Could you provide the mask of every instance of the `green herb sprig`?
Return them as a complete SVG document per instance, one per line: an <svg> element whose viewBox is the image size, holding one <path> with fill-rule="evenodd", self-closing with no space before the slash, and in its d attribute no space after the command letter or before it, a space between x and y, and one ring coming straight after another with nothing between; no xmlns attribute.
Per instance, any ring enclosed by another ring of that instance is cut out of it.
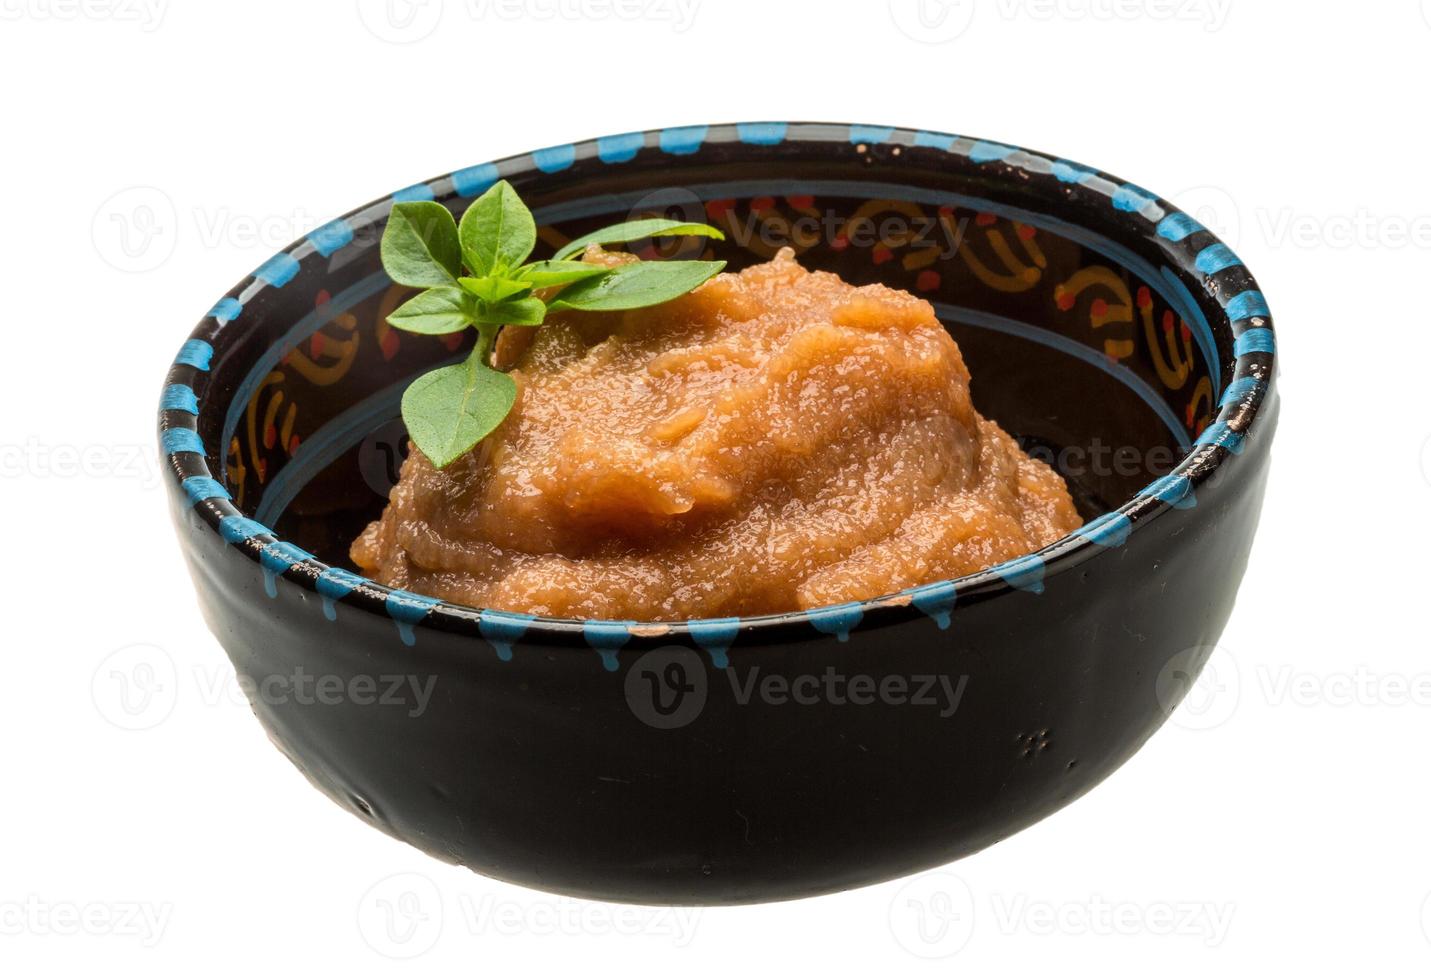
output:
<svg viewBox="0 0 1431 980"><path fill-rule="evenodd" d="M498 333L505 325L538 326L555 310L613 311L653 306L686 294L722 270L723 261L637 261L611 268L570 259L591 244L616 244L654 237L695 235L723 240L722 232L708 225L657 218L636 220L610 226L568 242L548 260L527 262L537 242L533 215L507 181L499 181L474 201L457 223L446 206L429 201L395 203L382 237L380 252L384 269L395 282L423 290L388 315L391 326L416 334L445 335L475 326L479 336L466 361L426 373L411 384L402 398L402 414L413 442L438 469L446 467L490 434L508 414L518 393L514 380L488 363ZM561 287L543 301L533 291Z"/></svg>

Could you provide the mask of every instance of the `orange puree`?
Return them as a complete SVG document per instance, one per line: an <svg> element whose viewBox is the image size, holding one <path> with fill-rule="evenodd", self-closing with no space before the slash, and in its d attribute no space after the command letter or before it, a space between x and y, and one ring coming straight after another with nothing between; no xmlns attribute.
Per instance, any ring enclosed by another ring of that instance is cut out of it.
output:
<svg viewBox="0 0 1431 980"><path fill-rule="evenodd" d="M979 570L1049 544L1081 524L1060 476L1022 453L1009 435L974 411L962 354L925 301L879 285L852 287L833 274L805 271L787 249L765 264L718 276L694 292L658 307L610 314L556 313L541 329L507 328L496 355L514 361L520 393L510 416L482 445L440 472L414 449L383 515L352 546L356 564L380 582L464 604L559 617L659 620L770 613L864 599ZM587 261L621 261L592 249Z"/></svg>

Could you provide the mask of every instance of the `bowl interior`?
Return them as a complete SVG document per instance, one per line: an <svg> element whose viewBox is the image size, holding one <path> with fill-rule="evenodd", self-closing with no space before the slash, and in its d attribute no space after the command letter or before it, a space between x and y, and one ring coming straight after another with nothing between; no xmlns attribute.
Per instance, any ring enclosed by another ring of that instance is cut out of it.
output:
<svg viewBox="0 0 1431 980"><path fill-rule="evenodd" d="M927 298L959 344L973 377L975 406L1064 474L1085 520L1117 507L1174 466L1214 415L1232 361L1188 287L1131 228L1135 213L1080 201L1078 181L1020 181L1017 165L977 170L929 147L874 146L841 135L788 148L729 141L680 155L651 144L653 133L626 160L604 159L597 142L556 167L539 154L500 166L535 211L540 229L539 257L596 226L654 214L711 222L726 232L725 242L694 240L634 244L666 256L724 258L734 270L766 259L782 246L792 246L805 266L834 272L855 283L881 282ZM407 446L398 403L408 381L436 364L460 358L471 334L435 339L402 333L384 319L412 290L392 284L381 270L377 245L390 197L320 230L308 238L299 263L284 255L256 274L267 286L246 303L213 367L211 397L221 409L199 423L207 445L222 446L223 480L244 512L326 563L347 566L350 541L381 511ZM490 164L400 192L396 196L434 197L458 214L498 173Z"/></svg>

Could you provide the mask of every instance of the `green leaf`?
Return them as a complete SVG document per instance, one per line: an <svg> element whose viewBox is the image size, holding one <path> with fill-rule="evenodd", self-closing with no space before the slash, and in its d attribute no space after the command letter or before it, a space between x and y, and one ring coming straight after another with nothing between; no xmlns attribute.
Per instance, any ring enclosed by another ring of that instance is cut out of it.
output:
<svg viewBox="0 0 1431 980"><path fill-rule="evenodd" d="M531 284L532 288L544 288L604 275L612 271L610 267L578 261L551 260L528 264L515 271L513 275Z"/></svg>
<svg viewBox="0 0 1431 980"><path fill-rule="evenodd" d="M380 253L383 265L390 278L403 285L418 287L452 285L460 271L461 258L457 226L450 212L442 205L431 201L400 202L393 206L381 240Z"/></svg>
<svg viewBox="0 0 1431 980"><path fill-rule="evenodd" d="M534 297L525 297L518 299L511 299L495 304L488 304L476 314L475 319L482 323L489 324L524 326L536 326L541 324L545 318L548 308L541 300Z"/></svg>
<svg viewBox="0 0 1431 980"><path fill-rule="evenodd" d="M462 290L454 286L440 286L425 290L405 302L388 316L388 322L394 327L409 332L428 335L448 334L463 329L473 321Z"/></svg>
<svg viewBox="0 0 1431 980"><path fill-rule="evenodd" d="M660 218L635 220L608 226L573 240L562 247L552 257L559 260L582 251L590 244L607 244L628 242L650 237L698 235L724 241L724 234L710 225Z"/></svg>
<svg viewBox="0 0 1431 980"><path fill-rule="evenodd" d="M509 298L529 291L533 287L530 283L498 276L487 276L477 278L465 277L459 278L458 282L467 292L488 303L498 303Z"/></svg>
<svg viewBox="0 0 1431 980"><path fill-rule="evenodd" d="M570 309L594 311L624 310L657 305L691 291L719 272L726 264L722 261L654 261L633 263L615 268L609 276L579 282L566 288L550 302L549 310Z"/></svg>
<svg viewBox="0 0 1431 980"><path fill-rule="evenodd" d="M474 275L479 277L507 271L521 264L530 254L536 244L536 226L531 213L507 181L501 180L486 191L467 209L460 222L459 231L462 253L468 267Z"/></svg>
<svg viewBox="0 0 1431 980"><path fill-rule="evenodd" d="M464 363L441 368L424 375L409 386L402 399L402 414L411 439L436 468L442 469L466 453L499 426L515 402L517 386L513 378L484 364L485 345L479 345Z"/></svg>

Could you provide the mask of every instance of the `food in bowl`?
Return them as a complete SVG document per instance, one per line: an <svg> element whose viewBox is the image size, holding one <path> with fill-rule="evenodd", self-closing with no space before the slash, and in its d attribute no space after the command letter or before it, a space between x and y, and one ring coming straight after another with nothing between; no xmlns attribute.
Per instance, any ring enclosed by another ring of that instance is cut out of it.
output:
<svg viewBox="0 0 1431 980"><path fill-rule="evenodd" d="M1056 156L965 136L858 124L728 123L623 134L521 154L417 183L344 214L267 261L215 302L170 364L157 414L171 518L205 618L251 692L300 669L358 692L376 677L436 679L430 700L252 698L266 733L313 783L359 819L442 860L529 887L621 902L721 904L796 898L872 883L949 862L1004 840L1088 792L1140 749L1195 680L1232 610L1254 541L1280 410L1273 322L1255 277L1234 253L1178 206L1109 173ZM396 203L429 200L457 213L501 177L533 207L542 240L554 247L633 212L712 222L727 239L684 239L679 252L746 269L792 244L803 268L834 273L849 284L885 283L929 301L970 367L978 411L1058 468L1087 524L1048 547L983 571L857 602L770 615L656 623L526 616L389 588L350 571L349 547L387 503L404 443L400 402L416 377L464 359L464 335L421 336L392 328L389 316L411 293L383 270L377 241ZM942 676L962 695L952 715L916 685ZM824 697L829 671L868 694Z"/></svg>
<svg viewBox="0 0 1431 980"><path fill-rule="evenodd" d="M420 451L410 453L384 512L353 545L352 557L363 573L389 586L474 606L569 618L664 620L773 613L860 600L978 571L1051 544L1082 524L1063 481L1048 465L1025 454L1004 430L974 411L965 361L927 301L882 285L851 286L832 273L807 271L786 248L768 262L721 275L671 301L627 312L557 312L538 329L506 327L519 395L504 422L480 444L441 470ZM624 261L591 245L585 261L610 266Z"/></svg>

